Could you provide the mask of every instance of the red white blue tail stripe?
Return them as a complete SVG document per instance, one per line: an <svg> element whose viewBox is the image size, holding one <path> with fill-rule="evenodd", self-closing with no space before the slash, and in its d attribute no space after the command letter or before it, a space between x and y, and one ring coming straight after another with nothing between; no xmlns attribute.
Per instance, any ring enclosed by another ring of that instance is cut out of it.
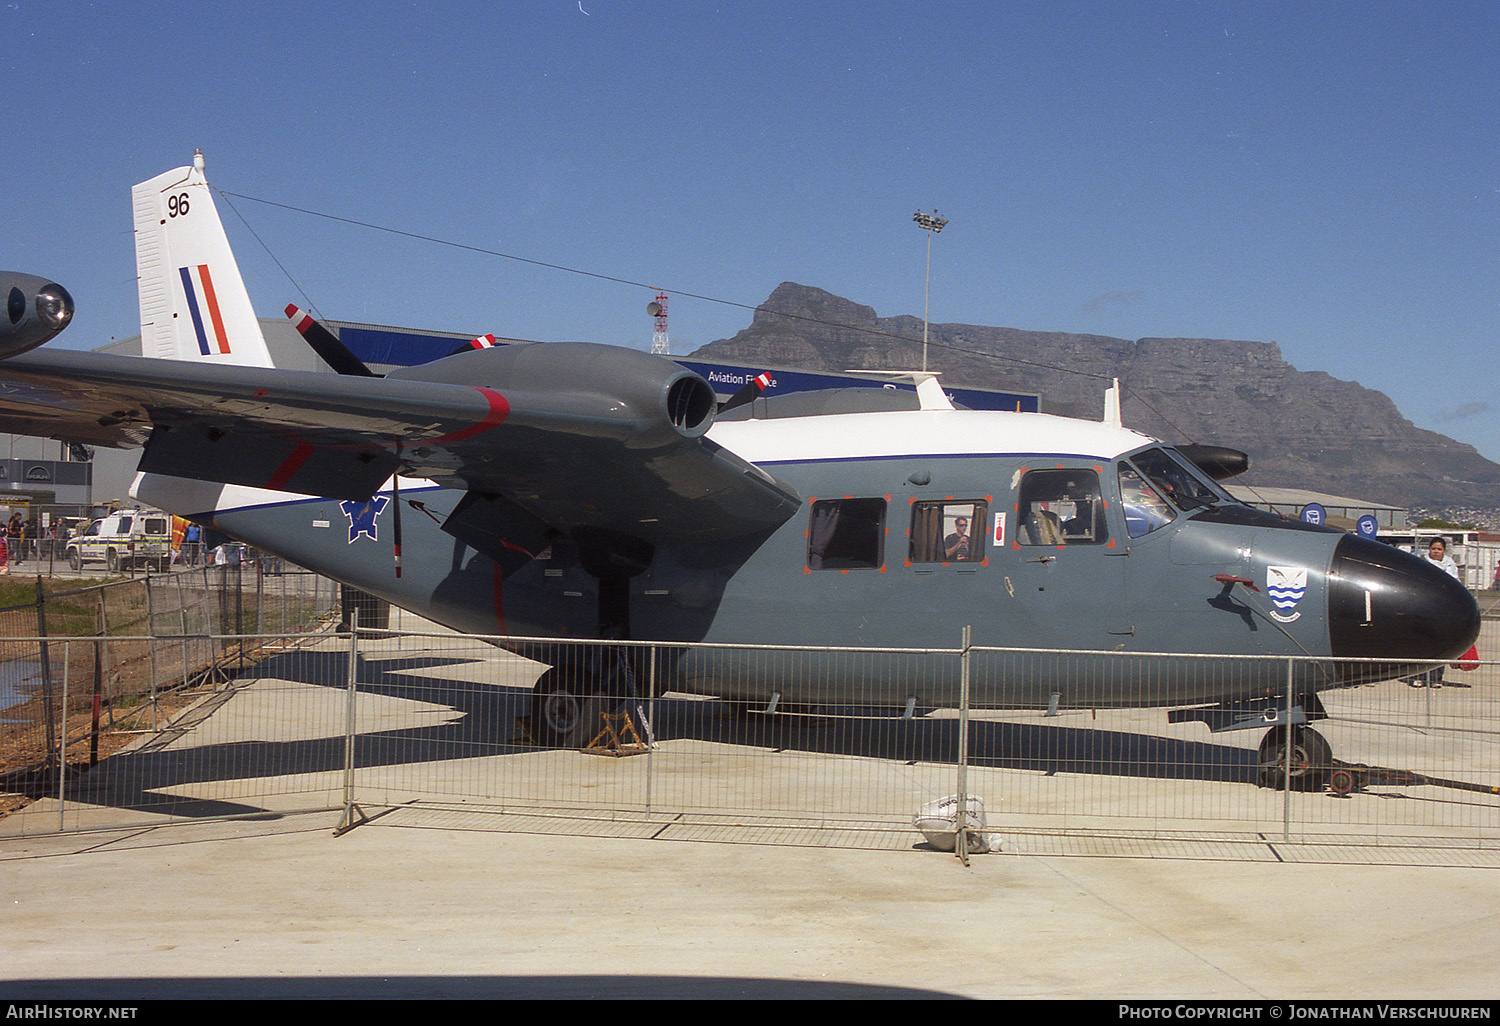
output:
<svg viewBox="0 0 1500 1026"><path fill-rule="evenodd" d="M227 354L231 352L228 336L208 265L199 265L182 267L178 269L197 342L201 355Z"/></svg>

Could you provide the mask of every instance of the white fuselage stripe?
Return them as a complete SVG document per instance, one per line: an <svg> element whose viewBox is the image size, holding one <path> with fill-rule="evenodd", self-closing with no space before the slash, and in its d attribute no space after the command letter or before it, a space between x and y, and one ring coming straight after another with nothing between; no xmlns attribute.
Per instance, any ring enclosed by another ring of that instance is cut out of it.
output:
<svg viewBox="0 0 1500 1026"><path fill-rule="evenodd" d="M1107 460L1155 441L1147 435L1101 423L1040 414L981 411L925 411L852 414L716 423L708 437L754 464L829 462L884 458L994 456L1037 454L1062 454Z"/></svg>
<svg viewBox="0 0 1500 1026"><path fill-rule="evenodd" d="M763 466L864 461L894 458L960 459L979 458L1072 458L1109 460L1153 441L1149 436L1105 424L1040 414L981 411L912 411L741 421L716 424L709 433L710 439L751 463ZM186 515L214 513L322 501L320 497L247 486L210 483L156 474L138 474L130 492L139 500L162 509ZM429 490L446 486L429 479L401 477L402 491ZM393 483L388 479L378 491L389 492Z"/></svg>

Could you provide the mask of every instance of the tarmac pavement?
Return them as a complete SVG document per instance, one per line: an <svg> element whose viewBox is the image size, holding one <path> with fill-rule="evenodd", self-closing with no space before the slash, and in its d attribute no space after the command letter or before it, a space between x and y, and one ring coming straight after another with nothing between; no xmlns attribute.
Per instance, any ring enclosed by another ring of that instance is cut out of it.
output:
<svg viewBox="0 0 1500 1026"><path fill-rule="evenodd" d="M6 917L0 936L3 999L304 998L470 998L935 997L1148 1000L1437 999L1486 1001L1500 993L1500 907L1495 869L993 854L973 855L967 868L951 855L930 850L876 851L390 827L377 820L335 838L335 818L320 813L276 820L14 838L0 842Z"/></svg>
<svg viewBox="0 0 1500 1026"><path fill-rule="evenodd" d="M1473 865L1440 865L1411 849L1388 848L1370 864L1316 863L1306 847L1277 845L1276 839L1052 845L1044 837L1010 838L999 852L972 856L968 866L911 838L880 846L704 842L667 831L513 832L495 816L428 817L399 808L335 837L336 813L154 827L126 809L108 829L0 837L0 999L135 1001L166 998L983 998L1154 1001L1438 1000L1487 1003L1500 994L1500 857L1477 849ZM739 842L765 834L721 833Z"/></svg>

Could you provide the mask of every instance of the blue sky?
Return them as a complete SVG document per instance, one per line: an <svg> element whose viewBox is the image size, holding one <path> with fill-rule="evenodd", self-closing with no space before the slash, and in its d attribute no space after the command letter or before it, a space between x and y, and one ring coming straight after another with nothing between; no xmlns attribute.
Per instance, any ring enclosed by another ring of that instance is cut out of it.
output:
<svg viewBox="0 0 1500 1026"><path fill-rule="evenodd" d="M1500 455L1500 4L1463 2L810 2L668 3L622 0L320 3L2 2L0 68L8 132L0 267L52 276L72 290L80 312L58 344L87 348L138 332L129 187L204 152L217 189L722 301L674 297L669 310L675 352L734 334L782 280L825 288L889 314L922 314L924 238L910 214L936 208L951 221L933 245L932 320L1117 335L1276 340L1290 363L1385 391L1412 421ZM303 295L329 318L540 339L650 345L649 289L401 238L238 199L220 206L258 312L270 317Z"/></svg>

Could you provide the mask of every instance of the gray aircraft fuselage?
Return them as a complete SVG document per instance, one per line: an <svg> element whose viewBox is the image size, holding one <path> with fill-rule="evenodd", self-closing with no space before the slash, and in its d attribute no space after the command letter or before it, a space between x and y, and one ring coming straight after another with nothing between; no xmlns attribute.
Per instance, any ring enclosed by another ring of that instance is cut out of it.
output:
<svg viewBox="0 0 1500 1026"><path fill-rule="evenodd" d="M1423 560L1383 544L1273 516L1230 501L1176 511L1171 520L1133 538L1120 485L1120 459L1027 453L775 463L765 468L804 497L803 509L769 534L713 546L658 546L644 571L606 582L586 570L575 545L562 537L504 576L497 563L440 530L462 493L438 487L403 487L404 576L393 572L391 492L375 497L380 510L316 499L215 514L215 527L467 633L508 636L508 647L547 658L522 638L619 638L674 643L657 679L669 688L755 701L775 692L794 702L852 701L856 683L860 702L939 704L957 695L958 660L893 655L856 661L839 654L799 658L795 673L771 672L763 654L701 647L693 643L954 649L969 625L975 646L1048 649L1057 654L977 653L971 701L990 707L1187 705L1285 694L1289 683L1286 659L1225 657L1320 657L1294 663L1290 684L1301 693L1391 676L1407 667L1457 655L1478 633L1478 610L1465 588ZM1021 529L1026 473L1037 468L1077 472L1098 482L1100 509L1087 542L1035 543ZM973 559L914 558L918 509L980 511L971 531L984 539ZM857 499L875 548L821 563L813 552L823 498ZM1112 658L1114 652L1213 654L1208 661ZM1275 606L1268 588L1289 573L1297 580L1289 606ZM1381 666L1332 664L1328 657L1382 657Z"/></svg>

